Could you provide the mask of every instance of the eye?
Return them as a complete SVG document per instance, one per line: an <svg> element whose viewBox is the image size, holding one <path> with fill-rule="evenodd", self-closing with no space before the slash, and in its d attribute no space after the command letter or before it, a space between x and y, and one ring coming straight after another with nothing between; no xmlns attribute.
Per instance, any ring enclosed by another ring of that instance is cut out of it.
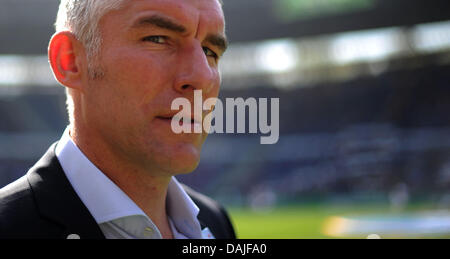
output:
<svg viewBox="0 0 450 259"><path fill-rule="evenodd" d="M206 56L215 58L216 60L218 57L218 56L215 52L210 49L206 47L203 47L203 50Z"/></svg>
<svg viewBox="0 0 450 259"><path fill-rule="evenodd" d="M151 42L159 44L163 44L167 42L167 37L163 36L148 36L144 38L143 37L142 41L149 42Z"/></svg>

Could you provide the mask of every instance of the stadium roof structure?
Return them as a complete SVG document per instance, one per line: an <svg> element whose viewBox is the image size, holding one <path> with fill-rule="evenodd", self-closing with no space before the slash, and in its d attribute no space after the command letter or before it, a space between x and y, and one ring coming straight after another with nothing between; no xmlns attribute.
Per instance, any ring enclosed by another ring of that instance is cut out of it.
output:
<svg viewBox="0 0 450 259"><path fill-rule="evenodd" d="M224 0L224 10L228 21L227 33L232 42L256 41L274 38L283 38L288 37L297 38L307 36L395 26L407 26L422 23L428 23L450 19L450 0L435 0L431 1L421 0L326 0L319 1L313 0ZM53 31L53 27L59 0L0 0L0 33L1 37L0 54L22 54L27 55L42 54L46 52L48 41Z"/></svg>
<svg viewBox="0 0 450 259"><path fill-rule="evenodd" d="M290 37L297 38L301 37L336 33L348 31L363 30L387 27L404 26L448 20L450 16L450 0L435 0L431 1L421 0L324 0L320 1L314 0L225 0L224 10L228 19L229 35L232 41L255 41L273 38L281 38Z"/></svg>

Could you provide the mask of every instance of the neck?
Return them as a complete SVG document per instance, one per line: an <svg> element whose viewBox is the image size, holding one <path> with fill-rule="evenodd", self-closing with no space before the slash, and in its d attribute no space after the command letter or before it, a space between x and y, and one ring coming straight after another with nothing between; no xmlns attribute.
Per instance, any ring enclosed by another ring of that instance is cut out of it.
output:
<svg viewBox="0 0 450 259"><path fill-rule="evenodd" d="M71 137L74 142L87 158L104 174L135 202L135 203L152 221L158 228L164 238L171 238L172 234L167 217L166 206L166 201L168 186L172 176L161 176L161 174L151 174L148 169L138 167L134 164L113 153L109 147L96 136L91 136L87 134L80 134L76 127L72 127L70 132Z"/></svg>

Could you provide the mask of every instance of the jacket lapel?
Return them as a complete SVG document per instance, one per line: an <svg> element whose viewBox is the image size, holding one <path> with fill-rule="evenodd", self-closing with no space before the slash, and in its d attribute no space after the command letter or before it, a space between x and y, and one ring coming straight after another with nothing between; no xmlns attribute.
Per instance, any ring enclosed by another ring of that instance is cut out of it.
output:
<svg viewBox="0 0 450 259"><path fill-rule="evenodd" d="M35 166L28 171L27 176L39 211L42 216L58 224L64 229L61 238L65 238L70 235L74 234L83 239L104 239L104 236L95 220L89 212L72 187L65 174L54 152L56 144L53 144L47 152Z"/></svg>

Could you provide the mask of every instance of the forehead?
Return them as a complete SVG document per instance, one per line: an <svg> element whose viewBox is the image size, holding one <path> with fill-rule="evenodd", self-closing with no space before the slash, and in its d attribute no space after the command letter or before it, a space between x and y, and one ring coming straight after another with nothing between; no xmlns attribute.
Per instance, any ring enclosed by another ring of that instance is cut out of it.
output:
<svg viewBox="0 0 450 259"><path fill-rule="evenodd" d="M225 24L223 11L221 5L218 0L123 0L120 10L115 11L126 20L125 23L129 24L143 16L153 13L157 13L161 15L169 17L176 20L184 25L205 22L210 26L216 27L224 30Z"/></svg>

